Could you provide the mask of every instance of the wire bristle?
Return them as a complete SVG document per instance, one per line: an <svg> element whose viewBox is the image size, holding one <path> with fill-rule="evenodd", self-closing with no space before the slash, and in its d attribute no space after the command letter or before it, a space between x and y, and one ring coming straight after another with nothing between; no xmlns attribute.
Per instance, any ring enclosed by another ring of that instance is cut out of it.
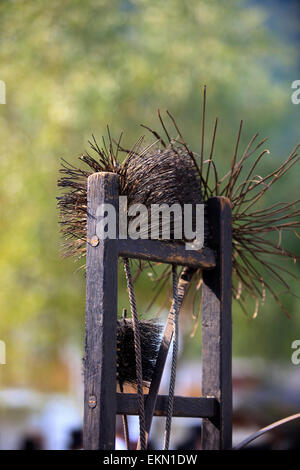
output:
<svg viewBox="0 0 300 470"><path fill-rule="evenodd" d="M122 384L136 384L136 364L135 357L134 336L132 324L132 320L124 318L118 321L117 332L117 373L118 381ZM162 325L149 320L150 321L140 320L139 325L141 346L142 362L142 368L144 385L147 386L151 381L160 343L162 330Z"/></svg>
<svg viewBox="0 0 300 470"><path fill-rule="evenodd" d="M196 154L191 151L184 140L173 116L167 112L170 121L176 132L177 137L173 140L159 111L159 122L166 137L147 126L143 125L156 140L150 145L143 148L144 137L140 138L130 150L123 149L119 141L113 145L109 132L109 145L100 149L94 137L91 146L98 158L94 158L87 153L80 158L89 167L88 171L79 169L63 161L58 186L66 190L63 196L58 198L58 204L61 216L61 230L65 240L63 248L65 256L76 255L78 259L85 255L86 245L86 218L87 178L92 172L105 171L117 172L120 176L120 194L128 196L129 205L135 203L143 203L149 208L151 204L198 204L213 196L221 195L230 199L232 208L233 238L233 296L245 311L245 303L248 295L254 298L256 317L259 303L264 303L267 290L288 316L289 314L279 298L278 286L292 294L285 276L296 277L291 271L276 263L276 258L294 262L299 259L299 255L282 248L282 233L292 232L299 238L297 231L300 227L299 214L299 200L290 203L280 202L263 209L257 208L267 193L279 179L299 161L298 144L286 160L277 168L263 177L256 174L260 162L269 154L267 149L261 150L266 138L256 144L257 133L250 141L242 155L238 158L239 148L243 122L241 120L229 170L221 177L213 157L218 120L215 122L208 160L204 160L204 143L205 109L204 104L202 120L202 137L200 163ZM117 161L118 151L127 153L123 164ZM243 177L244 168L252 156L253 164ZM278 284L275 288L265 279L266 275ZM270 234L280 235L277 242L272 239ZM206 243L210 242L206 226ZM161 282L165 282L168 272ZM196 275L201 276L200 270Z"/></svg>

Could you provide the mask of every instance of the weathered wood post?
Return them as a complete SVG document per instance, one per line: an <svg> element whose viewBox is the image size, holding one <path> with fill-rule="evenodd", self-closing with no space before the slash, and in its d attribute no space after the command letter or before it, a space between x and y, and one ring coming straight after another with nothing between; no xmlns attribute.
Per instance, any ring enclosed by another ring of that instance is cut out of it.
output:
<svg viewBox="0 0 300 470"><path fill-rule="evenodd" d="M203 419L202 449L230 449L232 445L232 373L231 369L232 355L232 327L231 310L232 288L232 233L230 200L222 197L215 197L208 200L208 212L209 222L214 238L213 242L216 253L216 268L209 271L203 270L202 324L202 354L203 388L202 392L204 397L215 397L219 404L219 417L211 419Z"/></svg>
<svg viewBox="0 0 300 470"><path fill-rule="evenodd" d="M96 234L97 210L100 204L112 204L116 211L116 226L118 234L118 178L116 174L102 172L93 174L88 178L87 199L87 245L86 268L86 327L84 384L85 388L84 397L84 448L106 450L115 448L116 394L116 343L117 309L118 261L117 239L99 239Z"/></svg>
<svg viewBox="0 0 300 470"><path fill-rule="evenodd" d="M231 341L231 288L232 266L231 210L230 203L226 198L220 197L211 198L208 202L208 216L214 240L212 248L204 247L201 251L186 252L183 245L150 240L118 240L118 177L115 173L94 173L88 178L87 209L88 214L87 221L86 296L86 318L84 419L84 449L112 450L115 445L115 426L116 414L138 414L137 395L116 393L116 348L118 256L155 261L199 268L203 270L202 320L202 340L203 396L198 398L174 397L174 416L203 417L202 449L231 449L232 431ZM116 220L116 239L98 237L96 232L97 220L97 210L100 204L110 204L115 208ZM149 402L149 415L167 415L167 397L157 395L159 383L155 390L155 400Z"/></svg>

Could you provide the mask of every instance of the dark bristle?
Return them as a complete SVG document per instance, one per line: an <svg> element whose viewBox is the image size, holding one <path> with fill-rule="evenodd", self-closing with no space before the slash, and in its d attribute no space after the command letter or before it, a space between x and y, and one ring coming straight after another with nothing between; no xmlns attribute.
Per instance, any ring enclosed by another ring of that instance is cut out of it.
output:
<svg viewBox="0 0 300 470"><path fill-rule="evenodd" d="M188 147L172 115L166 112L177 135L177 139L173 139L159 111L159 122L166 138L161 138L160 133L147 126L142 126L150 132L155 141L147 147L142 148L144 137L140 138L130 151L120 146L120 138L113 148L113 141L108 130L108 145L104 142L104 148L100 148L94 137L91 146L96 155L95 159L87 153L80 158L88 166L88 170L82 170L63 162L58 186L66 192L57 199L61 217L61 229L64 239L63 251L66 256L74 255L79 259L86 254L86 219L87 179L90 174L100 171L110 171L120 174L120 194L127 196L129 205L139 203L144 204L149 209L151 204L196 204L207 201L210 197L223 195L230 199L232 211L233 255L233 294L243 309L248 294L254 298L256 316L258 303L264 303L266 290L268 290L281 308L286 312L274 289L264 278L266 274L279 285L291 293L289 286L280 273L284 268L271 263L269 259L281 257L282 261L296 262L300 257L282 247L282 233L291 232L298 236L300 209L298 200L291 203L279 203L261 210L256 209L258 204L263 200L267 191L299 161L298 144L286 160L269 174L262 176L257 174L259 165L269 152L265 149L258 154L258 150L265 143L266 139L261 140L258 144L254 143L258 134L251 139L243 154L239 158L239 148L242 125L241 121L236 139L233 145L233 156L227 172L223 175L219 174L218 167L213 156L218 119L215 123L208 161L204 159L205 93L202 120L202 138L200 152L200 166L194 154ZM116 156L118 151L127 153L124 162L118 164ZM210 245L209 227L205 226L205 245ZM252 156L253 162L249 172L244 175L246 165ZM280 235L279 241L270 238L269 234ZM285 275L293 276L292 270L285 270ZM197 271L197 277L201 277L201 271Z"/></svg>
<svg viewBox="0 0 300 470"><path fill-rule="evenodd" d="M201 183L198 173L194 166L193 162L185 150L181 147L168 148L164 150L157 148L138 156L133 157L128 164L125 170L125 178L126 184L124 189L127 196L129 205L139 203L143 204L149 207L153 204L166 204L171 205L177 203L183 206L183 204L194 204L202 202Z"/></svg>
<svg viewBox="0 0 300 470"><path fill-rule="evenodd" d="M136 367L134 341L134 335L131 320L124 318L118 321L117 330L117 373L118 381L122 384L136 384ZM151 381L160 343L162 330L162 326L154 321L147 321L143 320L139 322L139 323L142 359L142 368L144 385L147 386Z"/></svg>

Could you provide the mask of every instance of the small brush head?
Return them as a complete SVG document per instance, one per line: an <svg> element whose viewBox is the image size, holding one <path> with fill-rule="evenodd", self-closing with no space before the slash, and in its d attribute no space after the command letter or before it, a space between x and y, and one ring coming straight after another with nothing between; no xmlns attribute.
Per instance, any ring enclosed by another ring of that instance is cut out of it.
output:
<svg viewBox="0 0 300 470"><path fill-rule="evenodd" d="M86 251L87 192L87 179L93 172L107 171L119 174L120 195L127 196L128 200L128 207L134 204L143 204L150 211L151 204L167 205L178 204L182 207L185 203L195 205L203 202L200 176L196 166L189 152L184 146L173 143L164 149L158 144L136 152L128 151L124 163L118 163L115 158L111 159L100 149L93 144L92 148L99 155L99 162L88 154L82 156L81 158L89 167L88 171L77 168L63 161L57 186L65 190L63 195L57 198L60 215L61 231L64 237L63 252L65 256L77 256L78 259L85 255ZM171 218L171 227L170 239L173 239L173 222ZM193 226L195 223L195 214L193 214Z"/></svg>
<svg viewBox="0 0 300 470"><path fill-rule="evenodd" d="M151 204L166 204L170 205L175 204L194 204L202 202L201 183L198 172L191 158L187 152L183 147L174 146L164 149L158 148L152 148L146 153L139 155L134 155L124 166L125 184L124 191L128 198L128 205L140 203L150 208Z"/></svg>
<svg viewBox="0 0 300 470"><path fill-rule="evenodd" d="M120 384L135 384L137 379L136 374L136 367L134 341L134 333L131 319L124 319L117 321L117 377ZM162 330L162 325L160 325L151 320L149 321L143 320L139 322L142 362L143 379L144 385L148 385L151 381L160 343Z"/></svg>
<svg viewBox="0 0 300 470"><path fill-rule="evenodd" d="M196 216L195 205L203 202L201 188L201 179L192 158L184 147L173 144L164 149L157 145L152 147L147 152L134 155L125 162L123 169L124 193L127 197L129 207L135 204L141 204L148 209L148 217L141 233L151 238L151 234L156 230L159 238L172 240L177 239L178 243L185 240L183 211L184 205L188 204L193 207L192 224L195 231L196 223ZM166 204L170 210L170 225L166 234L158 214L160 209L157 207ZM156 223L153 215L157 211ZM180 215L176 216L178 210Z"/></svg>

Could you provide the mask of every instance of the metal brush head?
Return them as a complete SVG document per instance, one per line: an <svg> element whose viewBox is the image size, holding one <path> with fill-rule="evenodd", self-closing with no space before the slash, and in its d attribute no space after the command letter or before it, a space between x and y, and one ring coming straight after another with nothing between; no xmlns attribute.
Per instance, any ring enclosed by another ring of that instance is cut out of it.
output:
<svg viewBox="0 0 300 470"><path fill-rule="evenodd" d="M124 164L124 173L125 181L124 192L127 196L129 205L139 203L146 205L148 208L152 204L166 204L171 205L177 203L183 206L183 204L194 204L202 202L201 185L200 177L192 159L184 148L172 146L165 149L153 148L141 155L135 155Z"/></svg>
<svg viewBox="0 0 300 470"><path fill-rule="evenodd" d="M239 158L239 148L243 122L241 121L231 161L227 173L219 175L218 163L214 161L214 152L218 118L216 118L208 159L204 159L205 149L205 116L206 88L204 88L201 147L199 157L189 149L172 115L167 113L176 131L179 140L171 138L159 112L160 123L167 140L154 130L144 126L156 140L147 148L141 149L142 138L130 151L120 147L120 138L115 152L109 134L109 147L99 148L95 141L90 145L97 154L97 160L87 154L81 158L89 167L89 171L83 171L65 163L60 171L61 175L58 185L66 190L58 202L61 218L61 228L64 238L63 253L68 256L74 255L80 258L86 254L86 221L87 177L92 173L100 171L111 171L120 174L120 194L128 197L129 204L142 203L149 209L151 204L197 204L215 196L225 196L230 200L232 211L233 257L233 294L246 314L245 304L249 295L255 300L255 310L253 317L257 315L259 303L263 304L268 290L283 311L289 315L269 279L275 281L292 295L289 283L285 281L282 272L291 279L296 277L288 266L283 268L282 263L299 260L299 255L282 247L283 232L293 232L298 238L299 220L299 200L288 202L281 201L263 209L259 206L275 183L300 160L299 152L300 144L296 145L288 157L280 166L264 176L257 175L259 163L269 153L267 149L257 153L266 140L255 142L258 134L255 134ZM205 245L212 244L209 228L206 224L204 228ZM118 151L123 151L127 154L123 164L117 162ZM254 154L254 159L249 172L245 164ZM279 256L282 262L278 264L268 259L277 260ZM279 243L275 238L280 233ZM200 270L196 276L202 276Z"/></svg>
<svg viewBox="0 0 300 470"><path fill-rule="evenodd" d="M135 384L137 379L136 376L136 367L133 329L131 320L123 318L124 319L118 321L117 328L117 376L119 384ZM162 329L161 325L151 320L147 321L143 320L139 322L142 361L143 381L146 386L151 380L160 344Z"/></svg>

